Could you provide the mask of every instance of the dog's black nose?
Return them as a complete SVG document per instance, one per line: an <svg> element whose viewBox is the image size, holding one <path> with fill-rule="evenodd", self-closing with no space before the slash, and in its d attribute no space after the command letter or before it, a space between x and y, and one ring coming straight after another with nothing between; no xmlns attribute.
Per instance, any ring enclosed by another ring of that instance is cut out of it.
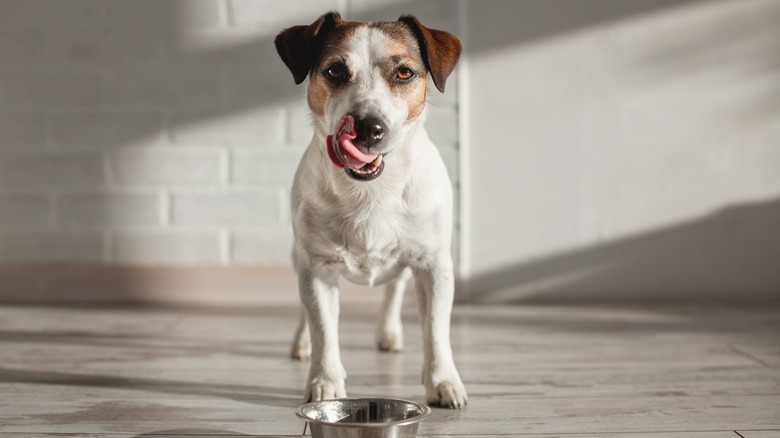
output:
<svg viewBox="0 0 780 438"><path fill-rule="evenodd" d="M358 143L363 143L366 147L370 147L377 143L383 138L385 129L383 123L378 118L372 117L367 117L362 119L357 119L356 125L357 137L355 140Z"/></svg>
<svg viewBox="0 0 780 438"><path fill-rule="evenodd" d="M375 142L382 139L384 132L384 128L380 121L374 118L365 120L364 130L365 128L366 138L371 142Z"/></svg>

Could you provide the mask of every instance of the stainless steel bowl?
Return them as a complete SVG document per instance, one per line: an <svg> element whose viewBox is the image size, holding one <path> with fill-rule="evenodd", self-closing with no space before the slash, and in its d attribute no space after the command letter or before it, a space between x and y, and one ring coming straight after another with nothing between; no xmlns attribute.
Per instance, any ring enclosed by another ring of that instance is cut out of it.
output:
<svg viewBox="0 0 780 438"><path fill-rule="evenodd" d="M407 400L383 398L361 398L359 399L342 399L326 400L305 404L296 410L296 415L310 425L312 438L415 438L417 431L418 423L430 414L430 410L427 406Z"/></svg>

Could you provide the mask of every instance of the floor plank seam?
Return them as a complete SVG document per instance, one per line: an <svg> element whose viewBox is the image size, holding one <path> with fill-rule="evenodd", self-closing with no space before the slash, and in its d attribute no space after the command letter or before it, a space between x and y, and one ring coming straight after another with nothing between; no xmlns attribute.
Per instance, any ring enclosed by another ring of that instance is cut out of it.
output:
<svg viewBox="0 0 780 438"><path fill-rule="evenodd" d="M732 351L752 361L765 368L770 368L769 364L761 359L749 353L730 343L729 342L728 346Z"/></svg>

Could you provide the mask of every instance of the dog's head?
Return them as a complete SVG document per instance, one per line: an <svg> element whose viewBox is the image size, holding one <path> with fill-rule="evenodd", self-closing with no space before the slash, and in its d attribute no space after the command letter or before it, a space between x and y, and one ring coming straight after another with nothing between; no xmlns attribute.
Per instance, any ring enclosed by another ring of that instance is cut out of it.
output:
<svg viewBox="0 0 780 438"><path fill-rule="evenodd" d="M447 78L454 68L460 54L461 46L457 38L447 32L426 28L413 16L402 16L397 22L365 23L343 21L338 13L333 12L322 16L309 26L295 26L284 30L276 38L275 42L278 53L293 75L296 84L301 84L309 75L308 104L319 125L327 131L327 151L332 162L354 179L362 181L373 180L381 174L385 164L382 158L401 142L423 111L426 95L427 74L430 74L436 87L443 92Z"/></svg>

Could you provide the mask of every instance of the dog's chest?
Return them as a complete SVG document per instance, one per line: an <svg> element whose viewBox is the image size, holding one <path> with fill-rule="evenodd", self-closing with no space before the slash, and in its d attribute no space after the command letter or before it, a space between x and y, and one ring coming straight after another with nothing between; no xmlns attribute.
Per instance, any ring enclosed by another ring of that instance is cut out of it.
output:
<svg viewBox="0 0 780 438"><path fill-rule="evenodd" d="M344 233L344 245L339 252L340 272L352 282L371 285L383 283L398 275L403 268L402 257L404 250L400 240L401 233L398 226L392 221L385 220L359 224L353 228L354 232Z"/></svg>
<svg viewBox="0 0 780 438"><path fill-rule="evenodd" d="M375 253L359 254L352 252L345 252L342 256L342 260L340 268L341 274L350 281L359 284L375 285L384 283L398 276L404 267L399 258L386 253L382 254Z"/></svg>

